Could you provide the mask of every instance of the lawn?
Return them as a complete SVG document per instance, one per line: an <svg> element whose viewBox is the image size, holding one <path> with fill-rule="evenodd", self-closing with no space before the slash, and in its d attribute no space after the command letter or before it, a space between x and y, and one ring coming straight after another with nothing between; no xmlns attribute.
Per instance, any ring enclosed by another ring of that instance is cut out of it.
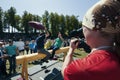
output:
<svg viewBox="0 0 120 80"><path fill-rule="evenodd" d="M89 53L87 53L82 49L84 48L79 48L81 49L76 49L74 55L74 57L79 58L83 58Z"/></svg>

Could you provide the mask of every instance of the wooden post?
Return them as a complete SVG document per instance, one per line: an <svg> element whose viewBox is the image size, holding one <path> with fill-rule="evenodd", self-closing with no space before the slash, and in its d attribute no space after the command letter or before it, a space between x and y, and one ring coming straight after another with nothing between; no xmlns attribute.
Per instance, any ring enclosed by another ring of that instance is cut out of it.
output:
<svg viewBox="0 0 120 80"><path fill-rule="evenodd" d="M17 63L18 66L18 64L22 64L22 74L21 75L23 79L28 80L28 70L27 66L29 61L35 61L33 60L43 59L46 55L42 53L35 53L31 54L19 56L16 57L17 61L16 59ZM67 56L67 51L69 50L69 46L67 47L63 47L59 49L54 53L57 53L55 54L64 53L64 58L63 59L64 61L66 54ZM52 50L47 50L50 52L52 52Z"/></svg>

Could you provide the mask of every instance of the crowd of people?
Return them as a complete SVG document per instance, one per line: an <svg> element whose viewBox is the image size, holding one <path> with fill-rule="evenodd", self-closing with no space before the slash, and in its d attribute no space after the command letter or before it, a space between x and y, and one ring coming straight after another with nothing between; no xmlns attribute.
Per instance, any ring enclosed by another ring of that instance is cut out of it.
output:
<svg viewBox="0 0 120 80"><path fill-rule="evenodd" d="M81 59L73 59L74 50L77 48L78 48L79 43L77 38L73 39L71 39L70 43L70 47L63 63L62 70L62 75L64 79L65 80L119 80L120 68L120 0L101 0L92 7L87 11L87 12L83 18L83 23L82 21L83 28L82 26L84 36L85 38L85 42L90 46L91 50L91 52L85 57ZM49 39L50 33L45 29L44 33L39 34L37 38L33 40L29 43L29 41L22 42L22 40L19 41L22 46L18 46L18 43L11 40L12 39L8 40L8 45L4 45L3 42L0 42L0 77L1 79L2 75L7 75L6 68L6 57L9 61L10 66L9 70L9 74L16 73L16 61L15 57L20 54L25 54L24 51L25 49L27 55L29 50L31 54L36 52L41 53L48 55L43 59L40 61L46 62L50 59L54 59L55 53L55 51L59 49L62 45L63 42L65 42L60 32L58 32L58 36L53 42L49 42L52 41ZM47 50L52 49L52 53L47 52L49 51Z"/></svg>
<svg viewBox="0 0 120 80"><path fill-rule="evenodd" d="M23 41L24 40L20 38L18 41L15 41L11 39L6 40L9 42L2 42L5 40L1 40L0 43L0 78L6 77L16 73L16 56L21 55L31 54L36 53L43 53L47 55L45 58L40 60L42 62L48 62L48 60L53 60L55 53L55 51L59 49L62 45L62 44L64 41L60 32L58 32L58 37L54 40L50 39L50 32L45 30L45 32L43 31L45 33L41 33L37 35L39 36L35 38L37 39L32 39L30 42L29 40ZM6 67L6 63L7 59L9 62L9 69L7 72ZM53 49L53 52L51 53L47 51L51 49Z"/></svg>

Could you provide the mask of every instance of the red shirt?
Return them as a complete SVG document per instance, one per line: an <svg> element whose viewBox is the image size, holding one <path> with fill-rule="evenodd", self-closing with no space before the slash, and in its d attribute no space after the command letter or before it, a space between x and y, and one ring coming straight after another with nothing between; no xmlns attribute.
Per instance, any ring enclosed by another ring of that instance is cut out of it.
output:
<svg viewBox="0 0 120 80"><path fill-rule="evenodd" d="M69 64L66 68L64 72L64 80L120 80L120 65L119 61L116 56L109 52L104 50L98 50L94 51L93 53L91 53L86 57L82 59L80 59L73 61L70 65Z"/></svg>

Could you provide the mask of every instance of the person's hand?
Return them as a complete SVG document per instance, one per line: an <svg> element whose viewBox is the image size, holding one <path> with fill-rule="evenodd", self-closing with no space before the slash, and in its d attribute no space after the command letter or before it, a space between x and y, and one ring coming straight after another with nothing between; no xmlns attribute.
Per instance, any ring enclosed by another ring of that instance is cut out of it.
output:
<svg viewBox="0 0 120 80"><path fill-rule="evenodd" d="M62 37L61 33L59 31L58 36L58 37Z"/></svg>
<svg viewBox="0 0 120 80"><path fill-rule="evenodd" d="M44 26L45 30L46 32L47 30L46 26L45 28Z"/></svg>
<svg viewBox="0 0 120 80"><path fill-rule="evenodd" d="M48 37L50 35L48 31L47 31L45 36Z"/></svg>
<svg viewBox="0 0 120 80"><path fill-rule="evenodd" d="M73 50L77 48L79 44L79 40L75 38L76 39L71 40L70 44L70 48L74 49Z"/></svg>
<svg viewBox="0 0 120 80"><path fill-rule="evenodd" d="M4 57L5 59L9 57L9 55L8 54L4 54Z"/></svg>

